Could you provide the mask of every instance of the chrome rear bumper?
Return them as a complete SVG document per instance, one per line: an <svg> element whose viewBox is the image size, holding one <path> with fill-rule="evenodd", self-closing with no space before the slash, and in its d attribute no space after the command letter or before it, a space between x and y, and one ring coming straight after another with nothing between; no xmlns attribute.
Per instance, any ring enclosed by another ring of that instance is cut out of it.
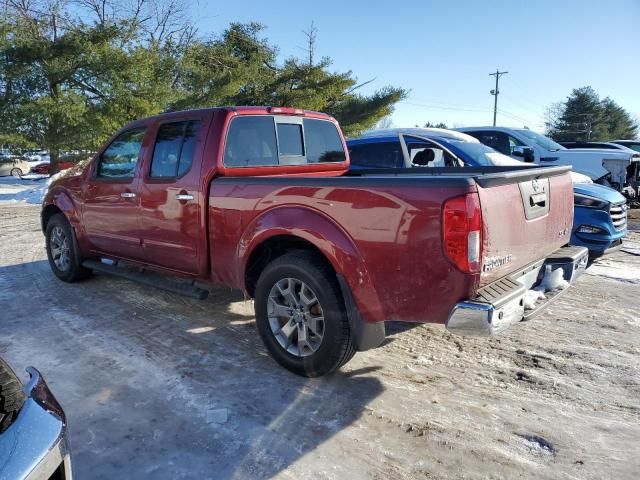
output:
<svg viewBox="0 0 640 480"><path fill-rule="evenodd" d="M66 439L66 420L64 412L48 388L41 374L32 366L26 369L31 377L25 388L27 398L16 420L0 437L0 480L47 480L54 476L63 480L72 480L70 457Z"/></svg>
<svg viewBox="0 0 640 480"><path fill-rule="evenodd" d="M539 302L534 309L525 311L524 298L526 292L536 286L543 276L547 266L551 266L552 270L562 269L564 279L571 284L585 271L588 260L588 250L583 247L563 247L555 252L549 257L482 288L474 299L457 303L450 313L446 326L452 333L469 336L487 336L499 333L515 323L533 318L567 290L557 290L546 294L547 298Z"/></svg>

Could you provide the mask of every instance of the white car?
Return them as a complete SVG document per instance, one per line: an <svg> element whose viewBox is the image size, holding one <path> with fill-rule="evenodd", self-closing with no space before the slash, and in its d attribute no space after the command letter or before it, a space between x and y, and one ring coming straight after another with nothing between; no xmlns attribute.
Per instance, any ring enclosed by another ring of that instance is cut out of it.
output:
<svg viewBox="0 0 640 480"><path fill-rule="evenodd" d="M512 157L545 165L571 165L574 171L588 176L595 182L611 187L630 197L637 197L640 183L640 155L636 152L611 149L593 149L575 150L567 149L553 140L527 128L490 127L472 127L455 129L475 137L483 143L503 153Z"/></svg>
<svg viewBox="0 0 640 480"><path fill-rule="evenodd" d="M19 158L15 157L0 156L0 176L7 176L22 177L30 172L31 166L28 162Z"/></svg>

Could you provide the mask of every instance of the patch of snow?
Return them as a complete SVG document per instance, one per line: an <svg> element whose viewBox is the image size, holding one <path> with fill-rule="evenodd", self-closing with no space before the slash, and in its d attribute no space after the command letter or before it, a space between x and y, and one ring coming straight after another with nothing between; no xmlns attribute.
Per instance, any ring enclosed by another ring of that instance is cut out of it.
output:
<svg viewBox="0 0 640 480"><path fill-rule="evenodd" d="M535 309L536 305L536 301L539 299L545 299L546 297L543 291L535 290L532 289L525 292L524 299L524 306L525 310L531 310Z"/></svg>
<svg viewBox="0 0 640 480"><path fill-rule="evenodd" d="M640 284L640 269L637 264L614 259L605 258L607 259L600 259L588 268L585 273L589 275L603 277L627 283L636 284Z"/></svg>
<svg viewBox="0 0 640 480"><path fill-rule="evenodd" d="M549 292L557 290L563 290L569 287L569 283L564 279L564 272L562 268L557 268L554 270L550 269L552 268L549 264L546 268L545 274L542 281L540 283L534 290L541 292Z"/></svg>
<svg viewBox="0 0 640 480"><path fill-rule="evenodd" d="M29 204L41 204L50 184L61 175L64 171L50 177L49 176L32 174L24 176L20 178L12 177L8 177L0 178L0 202L4 201L15 202L25 202Z"/></svg>

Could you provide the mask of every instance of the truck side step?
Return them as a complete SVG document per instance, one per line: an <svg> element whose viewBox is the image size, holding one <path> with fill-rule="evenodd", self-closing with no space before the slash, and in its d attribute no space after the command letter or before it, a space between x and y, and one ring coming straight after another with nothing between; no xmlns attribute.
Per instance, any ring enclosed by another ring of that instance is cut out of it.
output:
<svg viewBox="0 0 640 480"><path fill-rule="evenodd" d="M115 275L138 283L181 295L200 300L206 299L209 293L208 290L203 289L194 285L173 280L167 278L152 272L145 272L133 267L125 266L117 266L113 264L104 263L99 260L89 259L81 263L84 267L103 273Z"/></svg>

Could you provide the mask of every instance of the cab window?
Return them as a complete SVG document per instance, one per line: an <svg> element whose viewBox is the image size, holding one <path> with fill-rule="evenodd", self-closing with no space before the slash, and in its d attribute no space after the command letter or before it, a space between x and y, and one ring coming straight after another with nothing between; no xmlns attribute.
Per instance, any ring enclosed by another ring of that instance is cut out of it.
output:
<svg viewBox="0 0 640 480"><path fill-rule="evenodd" d="M103 178L133 178L135 174L135 169L138 162L141 148L145 132L145 128L138 128L124 132L114 139L101 155L98 164L96 176Z"/></svg>
<svg viewBox="0 0 640 480"><path fill-rule="evenodd" d="M342 162L347 161L342 141L337 128L332 122L316 119L304 118L303 121L305 140L307 151L307 163Z"/></svg>
<svg viewBox="0 0 640 480"><path fill-rule="evenodd" d="M154 178L178 178L185 174L190 168L193 162L193 158L197 141L197 134L200 128L201 121L191 121L164 123L159 127L152 158L150 176Z"/></svg>
<svg viewBox="0 0 640 480"><path fill-rule="evenodd" d="M224 151L224 165L231 167L241 167L278 165L278 154L273 116L246 116L233 119L229 128Z"/></svg>
<svg viewBox="0 0 640 480"><path fill-rule="evenodd" d="M279 117L275 119L271 116L246 116L233 119L230 125L226 140L223 163L228 167L266 166L273 165L290 165L327 162L346 162L346 156L338 129L332 122L316 119L293 117Z"/></svg>

